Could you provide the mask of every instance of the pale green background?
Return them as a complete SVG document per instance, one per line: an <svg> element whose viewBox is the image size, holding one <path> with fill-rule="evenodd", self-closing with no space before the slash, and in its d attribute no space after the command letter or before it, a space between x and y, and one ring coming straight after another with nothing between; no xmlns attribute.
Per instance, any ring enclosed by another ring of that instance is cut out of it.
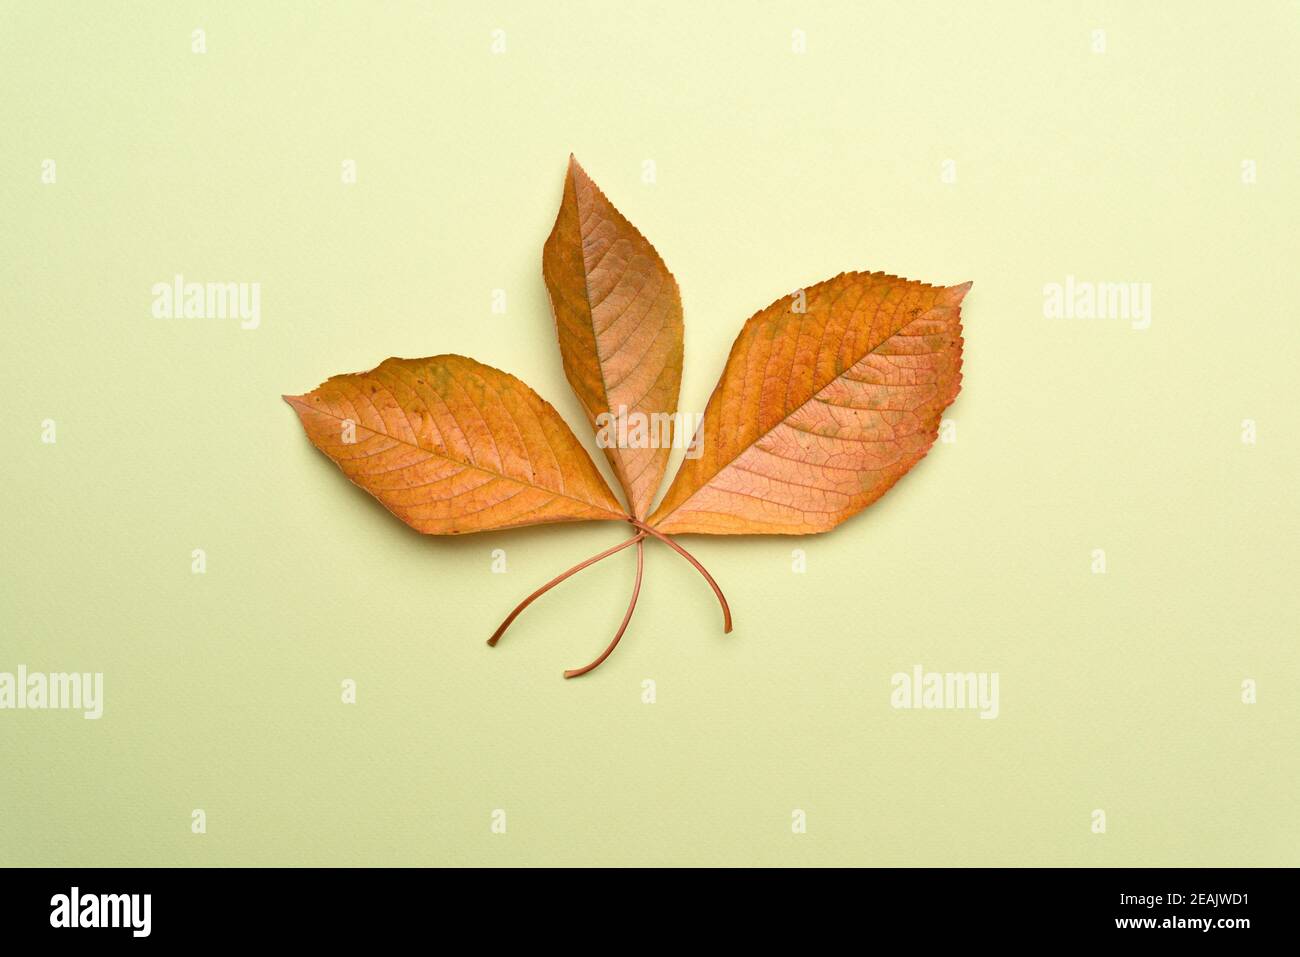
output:
<svg viewBox="0 0 1300 957"><path fill-rule="evenodd" d="M592 4L37 4L4 3L0 35L0 299L4 379L0 669L104 671L107 709L98 723L68 712L0 712L0 864L1300 864L1297 611L1296 218L1300 197L1300 8L1296 3ZM965 302L967 349L956 444L940 446L882 502L824 537L688 541L729 594L737 629L724 639L713 597L691 569L660 546L648 550L644 599L623 645L597 673L575 682L559 676L598 653L624 612L632 553L589 570L532 608L495 651L483 641L514 602L562 568L626 536L617 525L558 526L448 540L417 536L352 486L310 446L281 396L395 356L460 352L523 377L588 436L559 362L539 264L570 151L656 245L680 281L687 323L683 409L701 410L742 320L788 290L856 267L975 287ZM890 710L889 676L914 666L1001 673L1001 716ZM150 318L151 285L185 277L262 283L262 325ZM1042 287L1065 278L1153 283L1153 326L1044 319ZM490 314L492 289L508 290L508 314ZM359 682L357 705L339 703L343 678ZM1240 702L1242 679L1258 681L1259 704ZM807 549L808 573L791 574L792 548ZM506 549L509 573L490 573L492 549ZM193 808L207 811L208 834L190 834ZM489 833L494 808L508 811L508 833ZM1092 549L1106 549L1108 574L1091 574ZM202 547L209 572L191 575L190 550ZM808 812L808 834L791 834L793 808ZM1242 159L1258 162L1258 184L1241 183ZM190 53L193 28L206 29L208 53ZM1092 809L1107 811L1108 833L1090 833ZM57 445L39 441L44 418L57 420ZM345 158L357 160L359 183L339 182ZM1245 418L1258 421L1258 445L1240 441ZM490 53L492 29L506 30L507 53ZM57 161L57 184L39 182L45 158ZM644 678L657 681L658 703L640 702ZM793 29L807 31L807 54L791 53ZM658 183L641 183L642 160L657 163Z"/></svg>

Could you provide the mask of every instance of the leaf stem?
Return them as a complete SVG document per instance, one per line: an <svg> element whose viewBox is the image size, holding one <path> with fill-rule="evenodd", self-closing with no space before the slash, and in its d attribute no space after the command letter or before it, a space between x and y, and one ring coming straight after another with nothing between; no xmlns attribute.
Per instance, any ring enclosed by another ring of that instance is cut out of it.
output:
<svg viewBox="0 0 1300 957"><path fill-rule="evenodd" d="M595 660L583 667L576 669L566 670L563 674L566 679L573 678L589 673L605 661L619 643L628 626L635 609L642 583L644 563L643 533L635 538L637 550L637 567L634 586L624 618L612 640L602 653Z"/></svg>
<svg viewBox="0 0 1300 957"><path fill-rule="evenodd" d="M633 537L598 554L570 568L539 588L522 601L507 617L487 641L488 645L495 646L508 627L531 603L551 589L579 571L614 554L631 545L640 543L646 536L646 532L643 531Z"/></svg>
<svg viewBox="0 0 1300 957"><path fill-rule="evenodd" d="M628 521L640 530L643 535L651 535L663 541L689 561L706 580L716 595L721 607L724 617L724 633L730 633L732 629L732 619L730 609L725 597L715 580L699 561L670 537L634 518L628 517Z"/></svg>

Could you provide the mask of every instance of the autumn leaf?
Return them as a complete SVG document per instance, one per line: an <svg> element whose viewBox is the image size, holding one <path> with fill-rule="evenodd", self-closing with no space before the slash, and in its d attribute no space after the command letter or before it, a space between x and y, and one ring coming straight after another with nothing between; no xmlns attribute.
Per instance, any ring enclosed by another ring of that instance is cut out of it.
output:
<svg viewBox="0 0 1300 957"><path fill-rule="evenodd" d="M738 336L700 426L698 458L686 459L649 524L668 534L806 534L826 531L870 505L924 456L936 438L941 414L957 395L961 378L960 302L971 284L941 288L878 273L845 273L779 300L749 319Z"/></svg>
<svg viewBox="0 0 1300 957"><path fill-rule="evenodd" d="M571 156L559 213L543 253L543 274L552 305L564 370L628 500L625 511L583 447L553 407L516 377L459 355L387 360L369 372L334 377L304 396L287 396L311 442L403 522L426 534L453 534L587 520L626 521L633 535L561 573L521 601L488 640L493 646L528 605L583 569L635 545L637 574L622 623L606 649L587 666L566 671L565 678L586 674L606 660L629 626L642 587L646 539L662 541L699 571L719 599L725 631L731 631L731 613L721 589L702 564L672 537L679 534L808 534L829 530L874 502L923 457L935 440L941 415L960 390L962 345L960 305L971 283L942 288L879 273L846 273L778 300L745 322L706 409L694 445L657 509L649 511L663 479L670 448L659 429L607 428L620 420L662 421L676 414L682 367L682 314L677 284L650 243L620 214Z"/></svg>
<svg viewBox="0 0 1300 957"><path fill-rule="evenodd" d="M425 359L389 359L369 372L335 376L307 395L283 397L295 409L311 442L337 464L349 479L372 495L402 521L426 534L454 534L556 522L624 518L622 509L581 444L552 406L516 377L462 356L443 355Z"/></svg>
<svg viewBox="0 0 1300 957"><path fill-rule="evenodd" d="M613 205L571 156L560 209L543 251L543 275L551 299L565 375L598 435L607 434L611 423L643 425L676 414L683 357L683 319L678 284L648 240ZM605 442L604 449L636 518L644 518L661 484L671 448L663 443L621 447Z"/></svg>

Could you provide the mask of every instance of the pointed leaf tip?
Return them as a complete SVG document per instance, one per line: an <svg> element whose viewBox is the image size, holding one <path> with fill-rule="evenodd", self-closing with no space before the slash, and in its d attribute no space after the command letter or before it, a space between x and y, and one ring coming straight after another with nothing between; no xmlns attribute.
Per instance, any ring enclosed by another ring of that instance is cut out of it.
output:
<svg viewBox="0 0 1300 957"><path fill-rule="evenodd" d="M543 250L543 273L554 316L564 370L626 495L634 516L645 517L665 474L671 442L654 441L645 429L637 432L637 423L671 421L677 409L683 355L682 307L676 281L653 246L614 205L571 155L561 206Z"/></svg>

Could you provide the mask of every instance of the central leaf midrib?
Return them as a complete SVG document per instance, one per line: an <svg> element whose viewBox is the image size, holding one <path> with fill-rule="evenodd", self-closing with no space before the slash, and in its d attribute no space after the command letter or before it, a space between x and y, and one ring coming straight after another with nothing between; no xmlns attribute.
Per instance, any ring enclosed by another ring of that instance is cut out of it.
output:
<svg viewBox="0 0 1300 957"><path fill-rule="evenodd" d="M375 436L385 437L404 446L416 449L432 457L437 458L470 468L525 487L544 491L557 497L580 503L588 507L604 511L615 519L624 517L608 510L605 506L539 485L527 482L515 477L475 463L463 461L445 453L430 449L386 432L382 432L359 423L355 423L357 428L363 429ZM311 411L334 418L338 421L346 421L345 417L323 410L309 406Z"/></svg>
<svg viewBox="0 0 1300 957"><path fill-rule="evenodd" d="M804 401L787 413L774 425L756 438L701 481L697 488L679 504L653 524L657 527L688 504L695 496L708 487L713 480L742 456L746 452L757 445L789 420L795 414L811 402L833 382L843 377L845 373L860 363L895 336L913 320L910 319L895 328L886 336L866 350L848 366L816 387Z"/></svg>

